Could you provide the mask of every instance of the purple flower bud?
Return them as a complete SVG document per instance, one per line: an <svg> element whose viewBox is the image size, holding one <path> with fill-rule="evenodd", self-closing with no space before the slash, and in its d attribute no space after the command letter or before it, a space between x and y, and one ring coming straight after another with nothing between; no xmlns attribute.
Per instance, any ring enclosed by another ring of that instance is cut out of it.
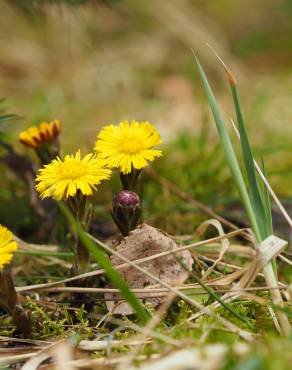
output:
<svg viewBox="0 0 292 370"><path fill-rule="evenodd" d="M135 206L140 205L140 200L137 194L134 192L126 190L122 190L124 191L121 191L115 196L113 200L113 204L119 204L123 206Z"/></svg>
<svg viewBox="0 0 292 370"><path fill-rule="evenodd" d="M135 229L139 221L141 214L140 200L138 195L132 191L125 190L121 191L114 197L113 202L112 215L113 219L123 236L127 236L131 230Z"/></svg>

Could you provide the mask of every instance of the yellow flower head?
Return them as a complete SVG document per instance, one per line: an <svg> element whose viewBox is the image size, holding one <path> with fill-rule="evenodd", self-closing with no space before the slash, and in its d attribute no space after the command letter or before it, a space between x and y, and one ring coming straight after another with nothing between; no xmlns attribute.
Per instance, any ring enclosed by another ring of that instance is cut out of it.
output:
<svg viewBox="0 0 292 370"><path fill-rule="evenodd" d="M57 138L60 133L61 128L59 119L54 121L41 123L39 126L33 126L24 131L19 134L19 141L25 145L34 148L38 148L43 145L51 142Z"/></svg>
<svg viewBox="0 0 292 370"><path fill-rule="evenodd" d="M52 197L57 200L59 200L63 198L74 197L78 191L87 196L91 195L101 181L109 178L111 174L111 170L105 167L105 161L97 158L97 156L93 154L89 154L82 158L79 151L74 155L66 155L63 161L58 157L49 164L39 170L39 174L36 179L37 183L36 188L42 199L48 197Z"/></svg>
<svg viewBox="0 0 292 370"><path fill-rule="evenodd" d="M130 124L128 121L123 121L118 125L110 125L103 128L99 134L95 147L95 149L98 153L99 157L105 159L109 167L118 167L123 174L127 174L131 172L133 167L135 169L140 169L148 165L147 161L153 161L157 157L161 156L162 152L152 148L162 142L159 134L156 130L155 127L148 122L139 122L132 120Z"/></svg>
<svg viewBox="0 0 292 370"><path fill-rule="evenodd" d="M17 244L16 243L13 239L13 235L12 234L8 229L0 224L0 272L4 266L10 262L13 256L13 254L17 248Z"/></svg>

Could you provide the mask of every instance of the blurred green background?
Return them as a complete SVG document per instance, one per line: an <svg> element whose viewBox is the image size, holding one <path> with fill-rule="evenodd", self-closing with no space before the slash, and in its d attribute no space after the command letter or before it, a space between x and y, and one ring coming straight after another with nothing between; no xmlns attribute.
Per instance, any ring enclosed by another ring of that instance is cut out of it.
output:
<svg viewBox="0 0 292 370"><path fill-rule="evenodd" d="M232 70L237 78L241 94L242 103L251 139L257 154L261 153L265 159L268 177L275 189L283 198L288 207L291 205L292 77L292 0L159 0L49 1L9 0L0 3L0 90L10 111L22 115L22 119L6 125L5 129L10 141L22 154L29 151L18 143L17 135L20 130L42 120L58 118L63 122L62 142L63 152L76 151L79 147L85 152L91 151L98 131L104 125L126 119L148 120L159 128L165 143L165 156L154 165L167 177L201 201L223 210L225 205L232 201L235 194L203 91L194 66L191 48L196 51L207 72L228 123L228 118L234 115L227 83L221 66L205 44L212 45ZM190 232L194 227L194 210L148 181L145 193L145 215L171 232L177 227L182 232ZM3 210L11 204L11 186L14 182L13 176L5 170L1 200ZM1 209L0 222L15 226L15 211L8 217ZM171 222L165 212L177 210L185 215L181 224L174 213ZM18 215L24 203L23 199L17 206ZM19 199L16 186L13 199ZM9 182L9 191L4 188ZM106 201L108 207L110 196Z"/></svg>

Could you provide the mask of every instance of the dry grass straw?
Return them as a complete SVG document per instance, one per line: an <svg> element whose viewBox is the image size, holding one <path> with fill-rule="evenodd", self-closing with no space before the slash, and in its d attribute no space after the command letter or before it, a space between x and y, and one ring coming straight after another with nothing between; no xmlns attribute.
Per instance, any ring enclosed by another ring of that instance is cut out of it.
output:
<svg viewBox="0 0 292 370"><path fill-rule="evenodd" d="M78 343L74 343L71 338L51 343L50 343L40 350L38 348L24 347L21 350L26 353L19 354L15 354L15 350L19 351L19 348L6 349L6 351L11 353L5 356L1 355L0 364L6 365L26 361L22 368L24 370L37 370L41 364L51 358L54 360L55 366L59 369L66 369L74 359L74 348L75 348L81 351L92 352L117 348L124 346L135 347L151 343L152 340L143 336L143 341L135 339L125 340L110 340L112 341L104 340L83 340ZM151 330L149 330L148 335L151 335Z"/></svg>
<svg viewBox="0 0 292 370"><path fill-rule="evenodd" d="M218 257L211 267L209 267L207 271L203 274L202 280L206 280L206 279L215 268L218 263L222 260L225 254L230 246L229 239L225 238L221 240L221 246ZM213 219L205 221L201 224L197 230L197 234L201 235L205 232L210 225L216 228L217 231L220 236L224 236L226 234L225 233L221 224L218 220L214 219Z"/></svg>

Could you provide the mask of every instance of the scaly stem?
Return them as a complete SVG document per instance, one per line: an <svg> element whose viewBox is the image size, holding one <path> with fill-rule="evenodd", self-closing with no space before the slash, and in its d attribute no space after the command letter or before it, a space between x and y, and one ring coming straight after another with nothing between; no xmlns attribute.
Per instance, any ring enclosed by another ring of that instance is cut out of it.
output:
<svg viewBox="0 0 292 370"><path fill-rule="evenodd" d="M0 271L0 307L13 317L13 319L18 330L26 337L30 337L32 332L32 323L31 318L30 311L24 309L18 302L17 294L15 288L11 272L6 269Z"/></svg>
<svg viewBox="0 0 292 370"><path fill-rule="evenodd" d="M137 170L132 167L132 171L128 174L126 174L120 173L120 179L122 184L123 190L126 190L135 191L135 190L139 175L141 171L142 170Z"/></svg>
<svg viewBox="0 0 292 370"><path fill-rule="evenodd" d="M88 229L90 223L91 215L91 206L89 202L87 197L83 195L79 192L77 192L76 197L68 199L68 203L72 211L75 216L77 222L86 230ZM90 254L88 250L84 245L78 236L78 234L75 230L75 238L76 242L75 251L75 260L74 264L72 268L72 273L75 275L84 273L90 271Z"/></svg>

